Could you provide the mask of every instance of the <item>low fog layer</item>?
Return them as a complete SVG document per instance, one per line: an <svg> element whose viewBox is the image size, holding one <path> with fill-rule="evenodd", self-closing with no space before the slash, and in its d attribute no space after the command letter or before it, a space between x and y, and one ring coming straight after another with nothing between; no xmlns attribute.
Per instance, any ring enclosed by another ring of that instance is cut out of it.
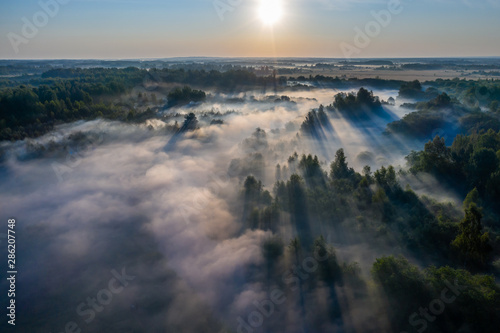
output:
<svg viewBox="0 0 500 333"><path fill-rule="evenodd" d="M251 174L263 182L264 188L272 192L277 164L285 165L290 155L316 154L326 171L339 148L344 148L350 165L359 171L367 164L374 169L391 164L405 166L404 157L413 149L422 149L422 142L389 139L382 134L387 124L410 112L397 106L384 106L391 117L357 124L333 112L328 113L331 128L319 138L301 134L300 127L308 111L330 103L337 91L326 89L312 92L286 92L292 100L278 103L259 93L234 96L213 95L209 102L166 112L182 114L165 122L157 120L135 125L101 120L65 125L39 139L2 144L3 158L0 167L0 216L3 221L15 216L18 224L19 326L30 332L63 332L67 323L75 322L83 332L235 332L239 327L238 317L245 317L254 302L264 299L269 292L264 271L257 269L266 264L262 249L262 243L278 235L287 244L295 235L285 228L277 235L269 231L247 229L240 213L242 209L240 197L244 179ZM124 270L133 279L93 316L79 314L77 310L89 310L90 306L78 307L107 287L111 278ZM361 246L335 244L340 259L360 262L366 275L376 256L392 253L389 249L373 249ZM190 112L197 113L200 129L173 139L166 127ZM303 328L293 313L300 310L291 306L271 319L286 328L286 332L300 332ZM330 297L324 286L319 285L316 290L304 294L322 311L321 303ZM433 185L430 179L404 179L422 193L429 193ZM370 322L362 307L352 311L351 316L362 322ZM324 331L333 330L344 331L347 320L342 324L325 324ZM375 91L383 99L396 95L395 91ZM223 115L202 117L203 111L218 110ZM440 200L452 200L445 188L439 192ZM222 119L224 124L210 125L211 119ZM324 234L328 241L335 242L335 235Z"/></svg>

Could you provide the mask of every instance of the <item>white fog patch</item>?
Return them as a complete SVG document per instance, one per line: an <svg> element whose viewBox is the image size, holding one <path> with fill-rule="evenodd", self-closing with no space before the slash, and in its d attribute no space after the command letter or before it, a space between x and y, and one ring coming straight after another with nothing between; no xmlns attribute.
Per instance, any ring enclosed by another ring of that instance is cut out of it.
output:
<svg viewBox="0 0 500 333"><path fill-rule="evenodd" d="M202 124L198 131L182 134L169 150L164 149L172 136L165 126L173 120L149 120L142 124L128 124L100 120L67 124L38 139L2 144L7 151L6 160L0 167L0 217L15 216L25 228L39 228L51 243L47 248L33 247L28 254L41 256L58 254L55 263L78 262L110 248L124 253L139 231L151 234L155 242L150 246L158 249L180 280L173 287L173 304L207 304L216 315L232 321L230 316L266 295L261 285L245 279L246 269L263 264L262 241L273 236L269 231L242 231L244 225L238 209L242 178L231 174L230 165L239 158L241 166L246 166L249 154L262 154L264 162L261 180L268 189L272 189L276 164L284 164L295 151L300 154L314 153L319 156L326 171L338 148L345 148L349 163L359 171L366 163L375 166L401 162L404 155L393 149L382 135L384 122L357 127L345 119L328 112L333 130L319 141L300 134L300 126L309 110L332 103L336 90L322 89L309 92L285 92L296 104L284 102L275 103L249 102L249 95L237 95L246 101L242 103L207 105L223 111L236 110L237 112L223 116L224 124L210 127L197 110L179 109L183 112L194 112ZM267 145L245 146L244 141L252 136L257 127L266 131ZM159 310L171 323L179 322L178 313L172 309ZM61 181L54 172L54 163L67 167ZM197 297L190 302L181 296L189 291ZM37 279L37 272L24 272L29 280ZM133 230L129 235L120 229L122 225ZM106 272L107 267L98 267L99 271ZM155 313L154 321L163 317ZM294 318L289 318L289 325L293 326ZM139 290L139 285L129 290Z"/></svg>

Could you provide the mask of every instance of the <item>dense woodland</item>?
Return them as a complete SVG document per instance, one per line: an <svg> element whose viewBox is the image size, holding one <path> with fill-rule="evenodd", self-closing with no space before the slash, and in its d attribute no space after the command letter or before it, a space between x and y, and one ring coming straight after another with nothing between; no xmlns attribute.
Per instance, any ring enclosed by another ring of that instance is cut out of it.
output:
<svg viewBox="0 0 500 333"><path fill-rule="evenodd" d="M450 332L467 327L469 332L496 332L500 324L500 287L496 282L500 275L500 206L500 81L439 80L423 83L379 80L351 80L317 76L292 80L320 82L322 86L350 87L354 85L378 88L399 88L399 98L418 100L404 106L415 111L387 126L386 134L398 141L398 135L429 140L419 151L413 151L406 157L407 167L400 169L390 165L373 171L368 165L361 171L350 167L343 149L338 150L334 159L327 167L317 156L292 154L285 163L276 166L276 180L272 188L265 188L258 172L247 170L240 190L240 215L245 229L271 231L277 236L262 245L267 284L300 289L298 294L288 296L301 314L306 313L309 295L320 285L328 312L311 314L302 330L313 332L326 322L333 324L346 320L341 311L346 302L360 308L368 308L374 322L372 330ZM135 68L115 69L89 69L52 69L23 85L5 87L0 90L0 140L18 140L41 136L62 123L100 118L131 122L160 117L150 107L143 113L135 109L139 103L166 109L206 100L210 96L201 89L220 89L231 92L237 87L276 90L287 85L288 78L271 76L261 77L244 70L214 71L173 69L143 70ZM334 95L332 104L308 112L298 134L320 140L323 131L332 131L329 118L341 114L351 121L366 120L372 117L385 117L384 103L368 89L361 88L356 93ZM404 183L405 177L431 175L465 199L461 207L418 195ZM379 249L391 249L399 255L381 257L372 262L370 272L362 271L357 262L341 262L330 242ZM456 300L447 304L445 313L430 321L423 313L413 314L434 300L450 283L459 285ZM304 280L282 278L280 272L294 267L306 258L315 255L326 259L321 261L317 270ZM187 133L199 130L200 124L196 114L189 112L181 125L170 127L173 136L167 146L172 146ZM241 145L254 151L267 147L266 132L258 128L250 139ZM146 91L133 99L133 103L116 102L116 97L129 94L137 85ZM298 236L292 240L279 238L282 225L291 225ZM261 154L254 159L258 169L265 165ZM155 93L160 90L165 92L166 100L157 100ZM256 273L248 272L248 279L262 282ZM434 129L440 129L449 137L433 136ZM275 101L289 104L290 98L283 96ZM277 320L265 327L269 332L274 330ZM216 118L210 125L222 125L224 121ZM389 324L383 323L380 315L388 316ZM325 231L329 231L333 238L325 240ZM412 263L417 257L420 267ZM373 299L381 300L379 304L373 304Z"/></svg>
<svg viewBox="0 0 500 333"><path fill-rule="evenodd" d="M407 157L407 169L396 170L392 165L373 171L367 165L361 173L349 167L343 148L339 150L327 170L317 156L293 154L286 164L276 166L276 182L272 190L266 190L259 179L252 175L246 178L241 194L243 218L250 229L270 230L277 234L283 224L291 224L299 237L287 243L279 238L263 249L275 266L293 267L303 258L318 252L329 253L329 260L322 262L314 278L300 285L304 298L313 286L325 282L329 287L331 312L327 318L318 315L318 322L341 320L342 296L361 308L371 301L370 294L377 290L388 298L380 306L380 315L389 313L390 331L454 332L461 329L469 332L495 332L500 324L500 287L495 281L500 275L500 209L500 134L498 109L492 108L482 110L458 101L463 91L448 89L452 97L445 92L425 91L416 82L410 84L419 97L427 96L429 100L412 105L417 111L389 125L388 134L399 132L409 136L430 138L429 129L453 127L456 135L449 146L439 135L428 141L421 151L413 151ZM327 230L333 230L333 243L364 245L374 249L393 248L400 256L388 256L377 259L372 266L369 280L362 274L356 262L339 262L333 247L327 245L323 236ZM326 110L343 114L353 121L363 120L365 115L376 116L383 104L370 92L362 88L356 93L336 95L335 100ZM418 195L402 180L409 176L431 175L465 199L462 206L438 202L428 197ZM308 113L301 127L301 134L321 140L321 132L326 130L329 114L321 107ZM453 287L454 282L460 299L446 304L446 314L436 318L425 308L415 308L415 304L433 304L437 295ZM405 257L416 258L428 268L423 269L411 264ZM495 98L494 87L489 90L488 99ZM481 103L496 105L495 101L485 100ZM302 300L297 298L297 307L303 306ZM385 327L379 321L374 327ZM402 91L409 89L407 85L402 85Z"/></svg>
<svg viewBox="0 0 500 333"><path fill-rule="evenodd" d="M77 120L94 119L99 117L124 121L134 119L139 112L135 108L134 103L117 102L115 98L131 92L134 87L143 87L154 91L163 89L168 98L165 106L170 107L181 104L203 101L207 96L204 92L190 87L221 89L231 91L256 87L275 90L293 78L268 76L260 77L250 71L241 69L222 72L216 71L173 69L153 69L148 71L131 67L122 69L91 68L87 69L72 68L60 69L52 69L20 85L13 81L4 88L0 88L0 140L18 140L27 137L37 137L52 129L57 124ZM401 120L389 125L388 132L424 137L430 137L429 129L443 128L455 135L473 130L500 129L500 122L496 116L491 115L500 112L500 84L496 81L438 80L424 83L428 88L424 91L419 81L405 82L392 80L370 79L341 79L318 75L316 76L294 78L293 81L309 80L323 86L342 88L362 85L379 89L400 87L399 97L423 100L415 104L405 104L408 108L418 109ZM343 111L348 116L358 118L367 116L367 112L383 111L377 97L364 88L356 94L338 94L330 107ZM450 124L450 117L458 119L458 124ZM172 88L164 87L168 84L182 85ZM481 112L481 107L488 109L490 113ZM151 95L151 101L157 98ZM157 102L155 106L162 106ZM141 101L145 98L140 96Z"/></svg>
<svg viewBox="0 0 500 333"><path fill-rule="evenodd" d="M42 74L40 78L30 80L28 84L0 89L0 140L19 140L29 137L37 137L51 130L57 124L78 120L86 120L98 118L127 121L135 118L138 112L134 108L134 104L125 104L115 101L116 97L129 93L135 87L149 88L153 86L156 90L161 90L163 85L168 84L194 85L200 87L233 89L239 86L248 87L259 86L264 87L273 85L276 80L272 77L258 77L252 72L240 70L231 70L226 72L195 70L197 71L173 70L141 70L136 68L114 69L95 68L81 69L53 69ZM205 92L186 86L167 90L169 107L186 103L203 101L206 96ZM142 100L144 96L138 96Z"/></svg>
<svg viewBox="0 0 500 333"><path fill-rule="evenodd" d="M248 228L270 230L279 234L279 227L286 221L292 224L299 236L288 244L279 238L263 248L274 268L281 265L288 267L300 263L300 259L317 252L329 254L329 260L320 263L320 268L312 279L303 282L304 296L316 284L324 282L330 287L332 313L325 320L333 322L341 318L339 289L357 295L350 301L363 308L370 299L370 292L378 290L387 296L386 303L378 305L381 313L389 313L390 331L395 331L429 328L429 332L449 332L457 330L465 324L473 332L495 332L500 322L500 288L491 274L494 270L498 278L498 262L492 262L500 249L500 231L498 222L500 134L490 131L484 134L459 137L451 148L446 147L442 138L437 137L426 145L424 151L412 153L408 158L411 173L429 172L448 180L459 191L469 191L461 208L416 195L409 187L403 188L398 181L401 173L391 166L372 172L368 166L360 174L348 166L344 152L341 148L327 171L323 169L317 157L292 155L286 165L277 165L276 182L272 192L266 191L259 180L252 176L246 178L241 196L244 206L242 213ZM393 247L402 255L378 258L371 268L371 280L367 280L355 262L339 262L335 254L335 249L327 244L313 221L322 221L325 230L334 230L333 243L364 244L371 248ZM464 292L461 298L447 307L446 314L430 326L421 314L410 317L418 309L415 304L427 305L447 287L447 283L457 283ZM410 263L403 255L416 258L429 264L427 269L421 269ZM455 178L445 171L455 169L460 178ZM277 277L272 283L281 284Z"/></svg>

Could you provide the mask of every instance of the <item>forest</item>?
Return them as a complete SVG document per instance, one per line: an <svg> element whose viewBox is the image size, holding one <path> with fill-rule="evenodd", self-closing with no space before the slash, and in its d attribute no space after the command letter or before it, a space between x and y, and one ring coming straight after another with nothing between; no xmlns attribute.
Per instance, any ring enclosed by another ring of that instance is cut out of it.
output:
<svg viewBox="0 0 500 333"><path fill-rule="evenodd" d="M499 333L500 317L500 0L182 0L0 0L0 227L0 254L7 277L0 278L0 333Z"/></svg>
<svg viewBox="0 0 500 333"><path fill-rule="evenodd" d="M262 75L243 69L214 70L171 68L150 69L128 68L53 68L38 75L5 80L0 92L0 166L4 189L17 183L18 187L12 197L1 197L8 205L26 207L26 215L44 221L19 230L22 236L36 244L21 255L47 260L59 246L69 250L50 262L45 273L29 271L27 281L60 270L62 290L46 285L37 291L26 290L20 299L27 300L34 291L38 296L26 310L34 319L27 329L38 326L53 330L63 318L74 316L73 301L85 296L86 286L99 284L98 280L74 266L77 260L106 273L108 263L131 270L138 278L126 293L127 301L114 303L101 317L112 321L130 311L121 328L141 329L145 315L153 330L216 332L297 332L496 332L500 324L500 146L500 81L488 80L438 79L426 82L332 77L325 76L293 77ZM44 299L58 297L65 294L56 314L38 311ZM39 233L56 245L43 251ZM188 309L181 319L170 312L181 305ZM95 244L106 257L103 263L88 245ZM105 320L90 325L90 331L104 331ZM43 204L50 200L62 203L59 207ZM16 183L22 176L31 178L32 182ZM75 221L70 227L61 227L68 218ZM161 318L168 313L168 325ZM18 198L31 193L25 201Z"/></svg>
<svg viewBox="0 0 500 333"><path fill-rule="evenodd" d="M300 284L300 289L309 290L317 283L325 282L328 286L346 290L360 303L368 301L370 288L376 288L387 295L387 305L390 310L390 330L394 332L413 329L433 332L456 331L465 324L473 332L494 332L500 323L497 313L500 309L500 289L490 272L497 271L499 263L495 256L500 250L500 231L498 222L500 178L500 133L490 130L485 133L457 137L451 147L447 147L443 139L437 136L426 144L424 151L412 152L407 158L409 171L397 170L391 165L372 172L367 165L360 174L348 166L343 149L339 149L328 170L323 169L317 156L291 155L286 165L276 165L276 182L271 192L264 190L262 183L252 176L247 176L241 194L243 213L248 228L277 231L285 218L296 228L298 236L287 244L282 239L274 239L272 244L264 244L264 253L273 266L300 264L300 259L312 255L317 251L330 253L327 261L321 263L314 278ZM347 236L350 242L367 245L372 248L391 247L397 248L408 257L416 257L429 265L423 270L412 264L402 255L382 257L374 262L371 271L372 279L366 280L355 262L340 262L336 257L334 248L327 245L311 221L324 221L326 227L334 230L333 242L339 242ZM408 185L404 188L399 183L397 175L406 172L414 174L431 173L463 194L465 199L461 207L440 203L428 197L418 196ZM430 327L436 318L426 310L410 315L415 309L414 304L432 304L433 296L450 287L450 283L460 285L457 296L462 292L467 295L446 308L446 315L441 317ZM334 322L342 317L337 302L343 302L332 288L332 313L328 319ZM285 284L294 282L285 280Z"/></svg>

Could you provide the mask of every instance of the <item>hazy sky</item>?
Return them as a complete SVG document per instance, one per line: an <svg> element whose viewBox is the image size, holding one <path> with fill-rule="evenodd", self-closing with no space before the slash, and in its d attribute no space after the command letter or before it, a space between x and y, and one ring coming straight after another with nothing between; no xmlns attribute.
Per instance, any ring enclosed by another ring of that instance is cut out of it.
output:
<svg viewBox="0 0 500 333"><path fill-rule="evenodd" d="M265 0L281 2L282 15L274 25L265 24L258 13L263 0L21 0L1 0L0 5L0 58L154 58L184 56L282 56L345 57L341 45L357 47L352 55L358 57L474 56L500 56L500 0L401 0L401 13L392 15L385 27L369 23L375 19L370 12L387 10L391 0ZM374 30L369 45L355 44L356 26L364 31L367 24ZM48 15L43 13L40 3L64 3L59 5ZM271 19L281 11L271 6L264 14ZM28 27L34 23L38 25L36 32Z"/></svg>

